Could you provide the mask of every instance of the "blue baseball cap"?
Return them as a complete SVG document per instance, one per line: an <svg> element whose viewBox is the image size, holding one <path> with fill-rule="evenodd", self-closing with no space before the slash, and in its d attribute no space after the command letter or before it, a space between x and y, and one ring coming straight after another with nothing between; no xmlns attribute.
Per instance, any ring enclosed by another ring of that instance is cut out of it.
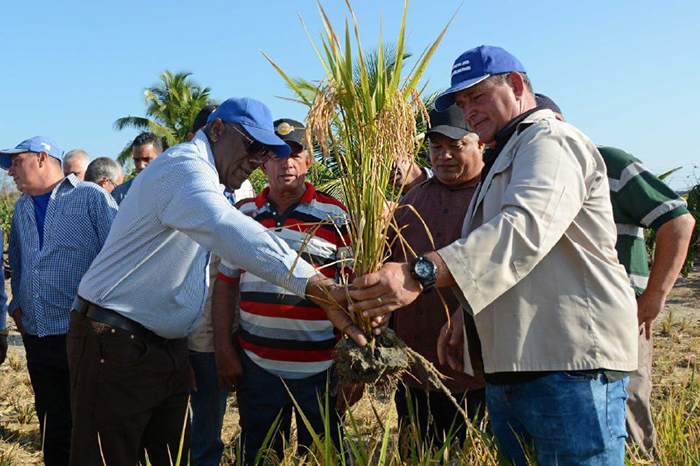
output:
<svg viewBox="0 0 700 466"><path fill-rule="evenodd" d="M274 153L280 157L288 157L291 151L290 147L280 138L275 133L272 115L268 107L260 101L250 98L245 97L243 98L230 98L217 107L208 117L207 123L212 121L217 118L227 122L241 124L253 139L269 147Z"/></svg>
<svg viewBox="0 0 700 466"><path fill-rule="evenodd" d="M0 151L0 165L3 169L8 170L12 162L12 155L25 152L33 152L37 153L41 152L45 152L50 156L55 158L62 162L64 153L61 147L48 137L40 136L36 136L23 141L13 149L8 149Z"/></svg>
<svg viewBox="0 0 700 466"><path fill-rule="evenodd" d="M460 55L454 63L451 75L451 87L441 94L435 101L435 106L438 111L445 111L455 103L454 94L459 91L466 89L484 80L492 75L513 72L526 73L525 69L518 59L504 49L497 47L483 45L467 51Z"/></svg>

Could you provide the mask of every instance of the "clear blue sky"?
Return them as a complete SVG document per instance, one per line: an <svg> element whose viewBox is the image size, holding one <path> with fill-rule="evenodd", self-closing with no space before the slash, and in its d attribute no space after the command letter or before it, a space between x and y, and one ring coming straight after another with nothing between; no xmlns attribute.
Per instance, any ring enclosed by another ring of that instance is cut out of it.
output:
<svg viewBox="0 0 700 466"><path fill-rule="evenodd" d="M84 148L93 156L115 156L136 133L132 131L114 132L113 121L125 115L143 115L142 89L155 83L163 69L192 71L195 81L212 88L215 99L247 95L265 101L277 117L304 118L304 107L278 98L289 94L283 82L259 51L269 53L290 75L318 78L323 72L298 19L300 13L315 38L321 27L314 0L205 1L127 0L113 2L41 1L3 2L3 26L0 30L0 147L12 147L25 138L38 134L51 136L66 149ZM660 1L474 1L466 0L426 72L429 91L448 86L451 64L462 51L480 44L503 46L522 60L537 91L547 94L560 104L568 120L588 134L596 143L617 146L637 155L657 174L682 164L683 169L670 180L675 189L688 185L694 164L700 166L700 150L693 139L699 129L700 89L696 83L700 70L700 3L696 0ZM413 0L409 6L407 42L410 51L419 54L437 35L461 2L456 0ZM376 45L381 18L386 42L395 39L402 7L400 0L354 0L365 48ZM332 20L340 27L347 13L343 0L323 1Z"/></svg>

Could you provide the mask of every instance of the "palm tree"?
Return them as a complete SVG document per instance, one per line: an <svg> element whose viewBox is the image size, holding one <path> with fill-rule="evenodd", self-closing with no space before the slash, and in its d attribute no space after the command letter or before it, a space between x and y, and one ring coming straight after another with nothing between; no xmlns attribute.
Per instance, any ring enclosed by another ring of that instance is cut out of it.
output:
<svg viewBox="0 0 700 466"><path fill-rule="evenodd" d="M146 117L129 116L120 118L113 123L116 130L122 130L126 128L132 128L142 131L149 131L160 137L165 148L184 142L198 112L205 106L211 103L210 96L210 87L203 88L189 77L193 74L189 72L173 73L167 69L160 75L158 84L144 90L144 102L146 106ZM132 156L130 141L116 159L123 164L127 163Z"/></svg>

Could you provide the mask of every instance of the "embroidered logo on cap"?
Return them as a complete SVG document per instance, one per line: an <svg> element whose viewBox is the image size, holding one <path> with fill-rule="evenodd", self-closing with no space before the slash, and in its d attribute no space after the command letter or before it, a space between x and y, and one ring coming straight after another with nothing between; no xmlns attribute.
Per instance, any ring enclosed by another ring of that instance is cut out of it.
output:
<svg viewBox="0 0 700 466"><path fill-rule="evenodd" d="M45 150L49 151L51 150L51 146L48 144L44 142L41 142L40 144Z"/></svg>
<svg viewBox="0 0 700 466"><path fill-rule="evenodd" d="M294 127L292 127L289 123L285 122L282 122L276 129L277 132L281 135L287 135L294 131Z"/></svg>
<svg viewBox="0 0 700 466"><path fill-rule="evenodd" d="M459 73L472 70L471 69L470 62L470 60L465 60L457 64L456 62L454 66L453 67L452 76Z"/></svg>

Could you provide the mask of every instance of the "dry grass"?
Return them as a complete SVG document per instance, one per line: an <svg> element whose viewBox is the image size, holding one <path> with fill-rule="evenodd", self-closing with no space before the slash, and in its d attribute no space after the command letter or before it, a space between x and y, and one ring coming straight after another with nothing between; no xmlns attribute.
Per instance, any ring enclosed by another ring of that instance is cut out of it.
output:
<svg viewBox="0 0 700 466"><path fill-rule="evenodd" d="M659 433L660 464L671 466L697 464L690 461L691 454L700 457L700 376L697 372L700 354L700 272L695 272L687 279L681 279L669 298L665 315L672 311L673 319L660 319L655 326L654 382L655 386L653 405ZM0 465L37 465L42 463L41 456L38 420L33 410L33 394L27 373L21 339L13 332L7 361L0 368ZM393 404L386 396L367 395L351 410L358 429L358 438L369 444L379 444L384 433L384 421L390 419L388 426L390 438L387 464L397 464L395 452L398 442L396 438L396 417ZM232 458L235 440L240 432L234 396L229 398L229 408L225 418L223 437L228 443L225 464L235 464ZM487 458L483 440L476 438L473 445L467 444L463 450L447 452L456 464L494 464L487 462L476 462L475 458ZM629 464L646 464L640 460L629 460Z"/></svg>

